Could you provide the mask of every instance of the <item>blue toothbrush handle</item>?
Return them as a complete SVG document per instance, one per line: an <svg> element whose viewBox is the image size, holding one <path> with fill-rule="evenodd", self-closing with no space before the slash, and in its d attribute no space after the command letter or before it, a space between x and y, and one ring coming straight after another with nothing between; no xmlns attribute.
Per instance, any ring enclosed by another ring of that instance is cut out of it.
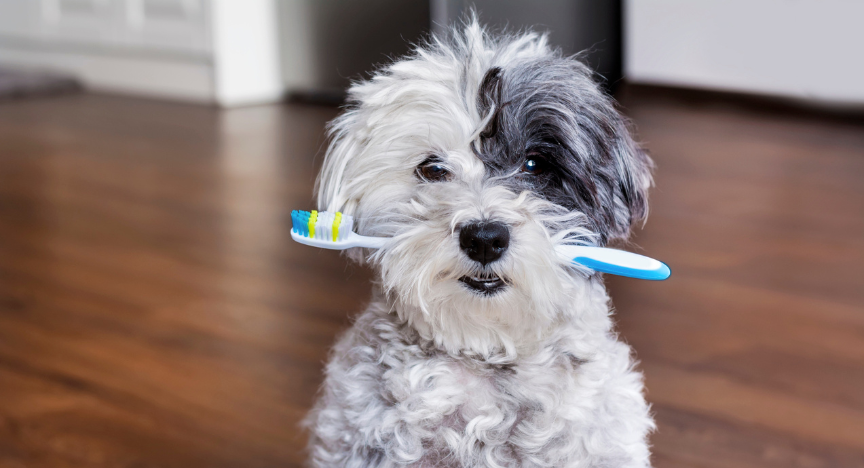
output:
<svg viewBox="0 0 864 468"><path fill-rule="evenodd" d="M587 246L564 245L557 247L559 254L569 260L599 272L647 280L666 280L671 274L671 270L665 263L642 255L615 249Z"/></svg>

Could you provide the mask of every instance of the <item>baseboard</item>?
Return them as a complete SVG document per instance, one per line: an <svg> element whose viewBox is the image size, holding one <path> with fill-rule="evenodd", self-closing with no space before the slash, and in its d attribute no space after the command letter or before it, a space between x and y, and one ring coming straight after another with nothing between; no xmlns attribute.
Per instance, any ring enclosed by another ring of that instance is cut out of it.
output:
<svg viewBox="0 0 864 468"><path fill-rule="evenodd" d="M761 112L781 113L790 115L813 116L835 120L864 123L864 104L852 103L839 103L782 96L707 89L627 82L626 80L614 96L625 104L628 98L638 96L640 100L651 99L672 100L693 105L715 105L719 103Z"/></svg>
<svg viewBox="0 0 864 468"><path fill-rule="evenodd" d="M61 51L22 49L0 45L0 64L30 68L62 70L77 76L87 88L96 91L103 91L171 99L201 103L215 103L214 81L212 64L204 59L179 60L175 57L161 59L157 57L123 56L113 54L91 54L66 50Z"/></svg>

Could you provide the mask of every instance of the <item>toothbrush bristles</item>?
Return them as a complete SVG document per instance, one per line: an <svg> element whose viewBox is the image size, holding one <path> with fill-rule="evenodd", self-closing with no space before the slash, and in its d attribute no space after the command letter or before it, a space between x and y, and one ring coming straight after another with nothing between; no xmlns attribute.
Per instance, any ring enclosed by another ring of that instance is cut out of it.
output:
<svg viewBox="0 0 864 468"><path fill-rule="evenodd" d="M334 242L345 240L353 228L353 217L339 212L326 212L294 210L291 214L292 220L292 230L296 233L305 237L331 241Z"/></svg>

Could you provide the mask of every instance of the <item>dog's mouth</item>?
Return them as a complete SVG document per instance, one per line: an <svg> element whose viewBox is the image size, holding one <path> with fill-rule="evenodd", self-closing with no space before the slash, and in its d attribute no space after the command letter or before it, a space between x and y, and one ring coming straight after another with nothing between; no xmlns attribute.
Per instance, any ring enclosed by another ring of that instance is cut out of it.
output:
<svg viewBox="0 0 864 468"><path fill-rule="evenodd" d="M461 282L469 289L483 295L492 295L497 293L506 288L506 282L500 277L491 273L489 274L482 274L477 276L471 275L462 276L459 280Z"/></svg>

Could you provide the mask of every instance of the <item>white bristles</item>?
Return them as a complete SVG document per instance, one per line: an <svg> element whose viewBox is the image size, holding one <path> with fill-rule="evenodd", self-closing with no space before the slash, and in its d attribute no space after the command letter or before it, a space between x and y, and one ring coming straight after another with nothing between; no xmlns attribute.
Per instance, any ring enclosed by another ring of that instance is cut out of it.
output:
<svg viewBox="0 0 864 468"><path fill-rule="evenodd" d="M345 240L351 232L353 228L353 217L339 213L327 212L317 212L317 219L315 223L313 238L333 242ZM335 229L336 237L334 240L334 223L338 222Z"/></svg>
<svg viewBox="0 0 864 468"><path fill-rule="evenodd" d="M335 214L331 212L318 212L317 221L315 225L314 234L314 239L328 240L332 241L332 227L335 216Z"/></svg>
<svg viewBox="0 0 864 468"><path fill-rule="evenodd" d="M338 240L341 241L346 239L349 233L351 233L353 229L353 217L349 215L344 215L343 213L342 217L341 224L338 230Z"/></svg>

